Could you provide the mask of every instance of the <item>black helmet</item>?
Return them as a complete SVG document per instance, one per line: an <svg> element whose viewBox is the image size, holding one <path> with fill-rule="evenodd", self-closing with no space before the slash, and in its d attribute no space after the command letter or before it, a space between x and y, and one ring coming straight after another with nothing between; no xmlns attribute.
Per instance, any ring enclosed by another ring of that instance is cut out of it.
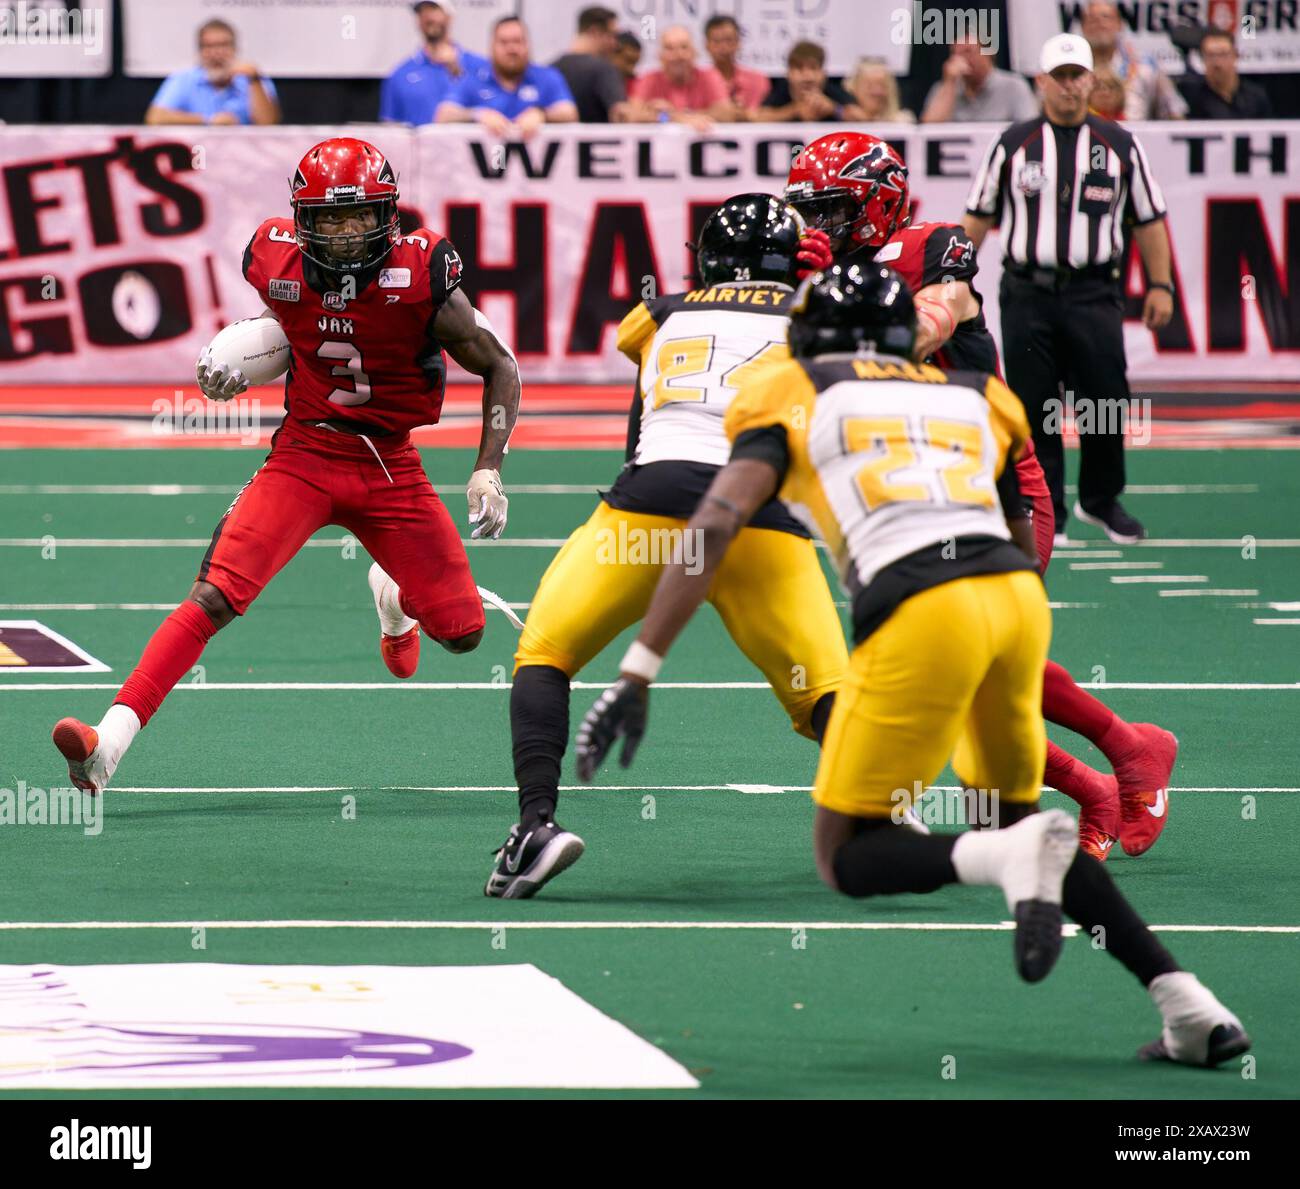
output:
<svg viewBox="0 0 1300 1189"><path fill-rule="evenodd" d="M747 193L730 198L713 212L702 227L695 249L700 280L706 287L746 280L792 283L796 254L806 226L801 216L780 198L762 193Z"/></svg>
<svg viewBox="0 0 1300 1189"><path fill-rule="evenodd" d="M792 304L788 338L793 357L809 357L831 353L869 350L910 359L916 336L916 317L911 293L902 278L895 272L879 265L834 264L830 268L805 280Z"/></svg>

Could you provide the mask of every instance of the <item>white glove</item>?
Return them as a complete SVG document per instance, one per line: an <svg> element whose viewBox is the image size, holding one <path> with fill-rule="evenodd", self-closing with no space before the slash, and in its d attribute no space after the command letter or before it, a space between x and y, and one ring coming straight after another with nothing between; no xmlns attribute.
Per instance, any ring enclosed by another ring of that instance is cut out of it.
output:
<svg viewBox="0 0 1300 1189"><path fill-rule="evenodd" d="M239 369L230 369L228 364L216 362L213 358L209 347L205 346L198 359L196 369L196 376L200 389L209 399L219 402L227 401L244 392L248 387L248 381Z"/></svg>
<svg viewBox="0 0 1300 1189"><path fill-rule="evenodd" d="M508 501L502 487L499 472L492 469L480 469L472 473L467 489L469 524L476 526L471 533L472 538L499 538L507 523Z"/></svg>

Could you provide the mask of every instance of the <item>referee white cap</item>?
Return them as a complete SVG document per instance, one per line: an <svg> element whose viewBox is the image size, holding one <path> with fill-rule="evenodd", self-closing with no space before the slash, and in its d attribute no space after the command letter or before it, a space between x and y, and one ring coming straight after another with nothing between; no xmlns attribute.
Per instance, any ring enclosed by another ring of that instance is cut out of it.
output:
<svg viewBox="0 0 1300 1189"><path fill-rule="evenodd" d="M1047 40L1042 49L1040 59L1040 71L1047 75L1062 65L1075 65L1089 71L1093 71L1093 57L1090 45L1083 37L1068 33L1061 33Z"/></svg>

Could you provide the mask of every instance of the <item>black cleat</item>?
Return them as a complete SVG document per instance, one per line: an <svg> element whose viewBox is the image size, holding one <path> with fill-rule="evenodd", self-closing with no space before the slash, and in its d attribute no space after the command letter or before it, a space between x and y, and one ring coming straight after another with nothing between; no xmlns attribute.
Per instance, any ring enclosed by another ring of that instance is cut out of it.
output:
<svg viewBox="0 0 1300 1189"><path fill-rule="evenodd" d="M545 822L532 827L525 833L519 824L513 825L506 841L496 853L496 863L483 891L486 896L505 899L530 898L546 883L576 862L584 852L585 844L581 838L552 822Z"/></svg>
<svg viewBox="0 0 1300 1189"><path fill-rule="evenodd" d="M1121 544L1134 544L1146 537L1146 531L1141 522L1127 512L1118 501L1114 500L1091 511L1085 510L1077 500L1073 509L1074 516L1085 523L1101 528L1113 542Z"/></svg>
<svg viewBox="0 0 1300 1189"><path fill-rule="evenodd" d="M1032 899L1019 901L1015 907L1015 920L1014 951L1017 971L1026 982L1034 983L1042 980L1051 972L1059 957L1062 947L1062 911L1060 903Z"/></svg>

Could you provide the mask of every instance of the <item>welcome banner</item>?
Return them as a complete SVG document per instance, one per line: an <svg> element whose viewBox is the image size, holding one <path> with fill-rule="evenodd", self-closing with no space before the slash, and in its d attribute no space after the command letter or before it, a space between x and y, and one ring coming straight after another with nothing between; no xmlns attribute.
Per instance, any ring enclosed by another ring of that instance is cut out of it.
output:
<svg viewBox="0 0 1300 1189"><path fill-rule="evenodd" d="M239 271L244 247L263 218L288 214L288 176L306 149L338 128L7 128L0 137L0 384L111 383L191 383L197 353L221 326L262 308ZM684 288L696 229L718 201L745 191L780 192L792 154L829 126L725 126L702 138L681 127L623 128L576 126L548 130L528 142L496 143L471 128L350 128L378 144L398 169L405 227L428 226L449 236L465 261L466 290L516 350L526 380L574 383L627 381L631 371L614 346L616 323L642 297ZM1178 295L1173 323L1156 335L1139 323L1144 280L1135 254L1126 272L1126 340L1131 377L1142 382L1300 379L1300 255L1286 248L1300 242L1300 128L1284 122L1135 125L1168 201ZM908 163L917 219L960 220L971 176L997 126L953 125L885 131ZM978 283L995 336L1001 243L995 233L983 245Z"/></svg>

